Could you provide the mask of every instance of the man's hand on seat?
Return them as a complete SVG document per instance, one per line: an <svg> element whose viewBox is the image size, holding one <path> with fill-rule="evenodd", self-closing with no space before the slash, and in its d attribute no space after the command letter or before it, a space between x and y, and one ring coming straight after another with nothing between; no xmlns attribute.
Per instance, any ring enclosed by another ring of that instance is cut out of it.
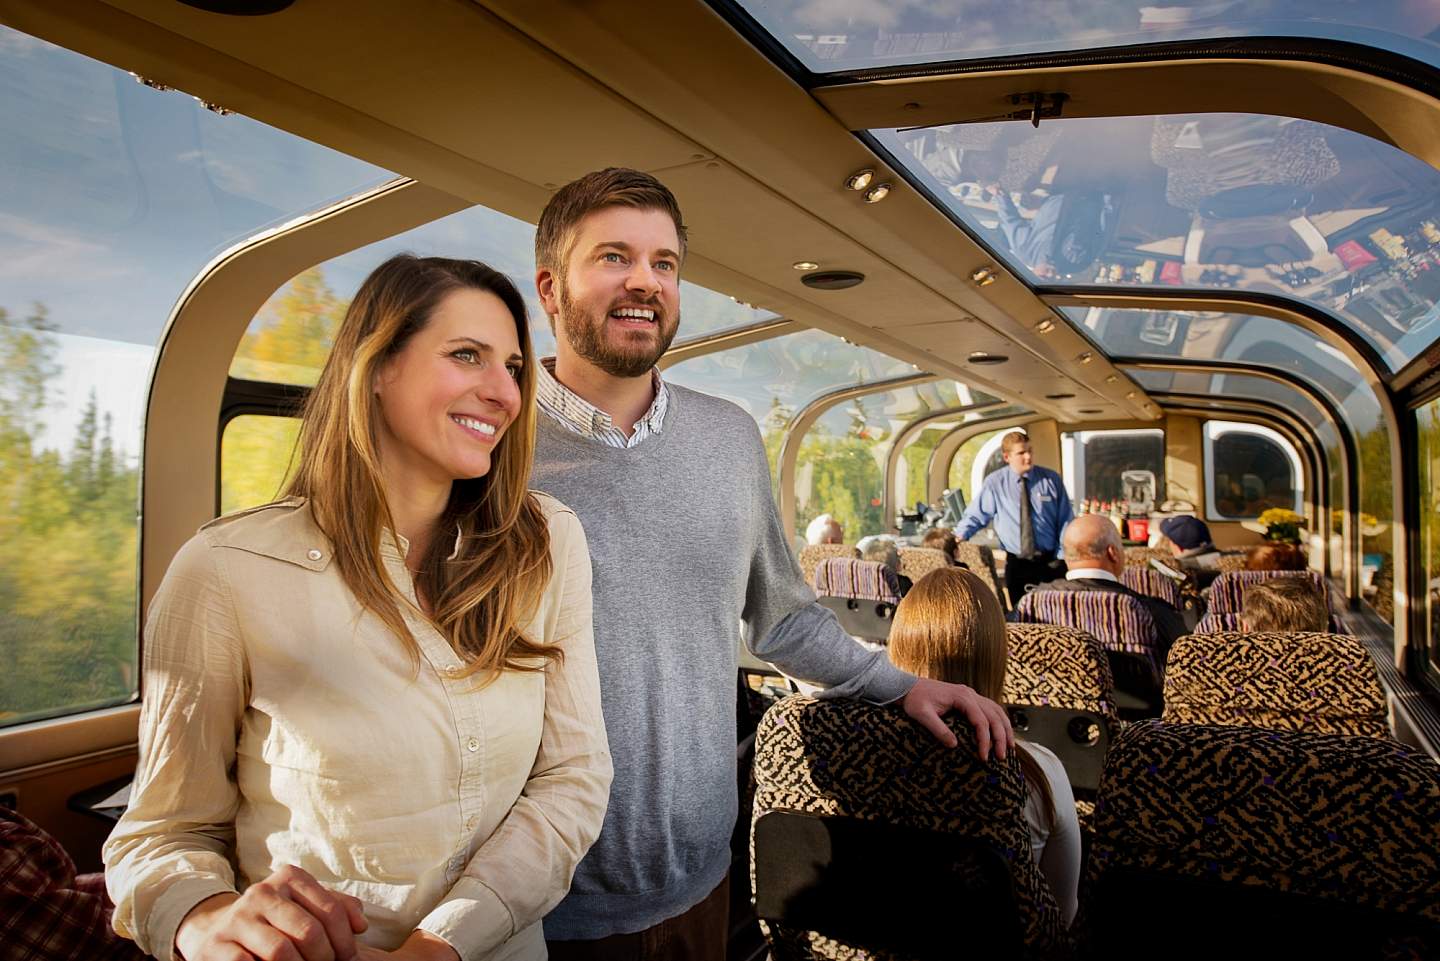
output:
<svg viewBox="0 0 1440 961"><path fill-rule="evenodd" d="M989 758L992 744L996 758L1004 759L1013 747L1014 737L1007 713L999 704L979 695L968 686L920 678L903 699L902 704L907 714L924 727L939 741L947 747L955 747L958 741L942 719L953 708L959 709L976 731L978 754L982 760Z"/></svg>

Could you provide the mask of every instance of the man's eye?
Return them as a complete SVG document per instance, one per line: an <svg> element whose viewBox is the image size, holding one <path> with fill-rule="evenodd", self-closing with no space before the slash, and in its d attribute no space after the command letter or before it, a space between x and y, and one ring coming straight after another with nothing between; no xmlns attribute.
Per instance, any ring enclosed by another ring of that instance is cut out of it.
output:
<svg viewBox="0 0 1440 961"><path fill-rule="evenodd" d="M677 269L677 265L672 261L665 261L657 262L657 267L672 272Z"/></svg>
<svg viewBox="0 0 1440 961"><path fill-rule="evenodd" d="M619 263L623 262L623 257L619 253L613 252L608 252L602 255L602 260L609 263Z"/></svg>

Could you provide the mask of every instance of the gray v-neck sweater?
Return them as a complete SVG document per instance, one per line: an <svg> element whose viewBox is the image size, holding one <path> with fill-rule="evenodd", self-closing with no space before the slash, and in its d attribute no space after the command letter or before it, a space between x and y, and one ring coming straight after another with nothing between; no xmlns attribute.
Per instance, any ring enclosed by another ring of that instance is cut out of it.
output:
<svg viewBox="0 0 1440 961"><path fill-rule="evenodd" d="M642 930L698 904L720 882L730 864L729 839L738 813L735 767L737 657L741 636L752 652L793 676L829 686L827 696L860 696L881 704L903 696L915 679L850 639L804 583L787 543L772 497L769 468L756 423L741 408L723 400L669 383L669 407L661 433L630 449L615 448L573 433L541 412L532 487L554 495L578 514L587 535L594 575L594 627L604 714L615 771L602 835L579 865L569 896L544 920L548 939L588 939Z"/></svg>

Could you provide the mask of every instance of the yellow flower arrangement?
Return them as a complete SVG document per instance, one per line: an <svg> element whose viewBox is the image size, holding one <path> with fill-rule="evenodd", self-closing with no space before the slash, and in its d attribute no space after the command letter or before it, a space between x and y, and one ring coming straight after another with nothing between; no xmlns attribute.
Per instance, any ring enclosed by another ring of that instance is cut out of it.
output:
<svg viewBox="0 0 1440 961"><path fill-rule="evenodd" d="M1290 524L1303 527L1305 520L1302 516L1291 510L1283 508L1271 508L1264 511L1258 518L1258 523L1267 527L1277 524Z"/></svg>

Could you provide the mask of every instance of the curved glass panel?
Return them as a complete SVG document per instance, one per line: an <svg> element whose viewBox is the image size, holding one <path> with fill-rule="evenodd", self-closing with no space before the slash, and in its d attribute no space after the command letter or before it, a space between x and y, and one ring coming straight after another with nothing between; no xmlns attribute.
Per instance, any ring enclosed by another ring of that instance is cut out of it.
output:
<svg viewBox="0 0 1440 961"><path fill-rule="evenodd" d="M1046 121L1038 129L1023 123L987 123L873 132L899 163L1010 266L1036 284L1100 284L1136 288L1233 290L1300 300L1343 321L1366 340L1394 371L1440 337L1440 172L1400 150L1359 134L1318 123L1261 115L1207 114Z"/></svg>
<svg viewBox="0 0 1440 961"><path fill-rule="evenodd" d="M232 361L229 375L242 379L310 386L316 382L346 307L366 276L384 261L397 253L478 259L509 276L527 302L532 340L539 357L554 354L554 337L536 295L534 279L534 226L508 215L477 205L358 249L304 271L273 294L254 318ZM775 313L743 305L724 295L681 280L681 321L677 341L706 335L775 318Z"/></svg>
<svg viewBox="0 0 1440 961"><path fill-rule="evenodd" d="M0 679L0 726L129 701L137 685L138 507L142 427L151 368L167 319L189 283L215 256L246 237L393 177L382 170L245 118L213 114L187 95L146 88L122 71L0 26L0 299L0 485L7 495L0 530L7 549L0 563L0 645L10 667Z"/></svg>
<svg viewBox="0 0 1440 961"><path fill-rule="evenodd" d="M1025 412L1024 408L987 406L982 409L957 414L932 421L906 438L898 469L897 486L897 504L913 507L917 501L929 502L939 509L940 491L936 491L932 497L928 488L930 467L933 455L945 438L964 425L985 418L999 415ZM961 403L988 403L983 393L961 388ZM983 399L977 401L966 399L977 395ZM942 484L949 487L948 476Z"/></svg>
<svg viewBox="0 0 1440 961"><path fill-rule="evenodd" d="M1440 9L1428 2L1361 4L1348 0L1269 0L1253 3L1218 2L1162 6L1147 0L1110 0L1106 2L1057 4L1048 0L936 0L865 4L808 0L740 0L741 6L810 71L827 72L1176 41L1242 37L1320 38L1364 44L1433 64L1440 62L1436 42L1440 27Z"/></svg>
<svg viewBox="0 0 1440 961"><path fill-rule="evenodd" d="M1419 559L1425 590L1423 605L1425 629L1429 638L1421 642L1428 647L1428 658L1432 668L1440 666L1440 401L1433 401L1415 412L1419 445L1417 491L1421 499L1420 552Z"/></svg>

